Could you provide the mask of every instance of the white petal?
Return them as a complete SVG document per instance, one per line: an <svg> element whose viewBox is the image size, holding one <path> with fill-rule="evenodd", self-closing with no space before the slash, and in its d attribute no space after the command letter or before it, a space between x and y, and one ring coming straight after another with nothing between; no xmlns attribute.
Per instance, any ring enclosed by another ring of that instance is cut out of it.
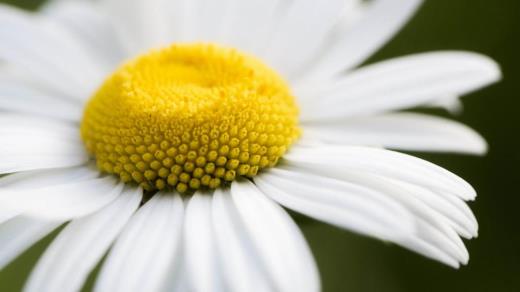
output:
<svg viewBox="0 0 520 292"><path fill-rule="evenodd" d="M312 80L313 79L325 80L330 78L345 70L353 68L359 65L375 52L400 30L414 13L422 2L421 0L376 0L369 4L363 14L362 18L354 24L336 32L338 37L337 41L332 43L321 55L317 62L308 72L304 79Z"/></svg>
<svg viewBox="0 0 520 292"><path fill-rule="evenodd" d="M195 291L225 291L223 286L222 279L220 272L215 239L215 231L213 228L211 219L211 196L207 194L196 193L190 200L187 206L186 213L186 220L184 228L184 241L187 269L191 284ZM225 258L225 253L221 255Z"/></svg>
<svg viewBox="0 0 520 292"><path fill-rule="evenodd" d="M299 229L286 212L280 207L266 197L252 182L244 180L232 183L231 190L232 198L241 217L245 227L268 273L272 281L276 291L319 291L321 287L317 268L309 248Z"/></svg>
<svg viewBox="0 0 520 292"><path fill-rule="evenodd" d="M399 244L417 253L427 257L438 261L450 266L454 268L459 268L460 264L456 259L447 254L443 251L437 246L428 241L436 241L432 237L431 230L428 230L428 225L424 225L420 224L417 230L425 234L415 237L411 237L406 241L400 242Z"/></svg>
<svg viewBox="0 0 520 292"><path fill-rule="evenodd" d="M110 16L114 24L117 33L126 50L127 56L133 56L144 52L152 48L167 45L174 41L173 37L173 33L181 23L179 19L182 15L182 8L184 4L189 4L190 0L153 0L149 1L131 0L108 0L103 2L104 8Z"/></svg>
<svg viewBox="0 0 520 292"><path fill-rule="evenodd" d="M311 122L304 124L305 137L322 141L327 143L349 145L375 146L406 151L423 151L464 153L481 155L487 152L487 143L479 134L470 128L457 122L428 115L409 113L389 113L368 117L347 119L333 122L313 123Z"/></svg>
<svg viewBox="0 0 520 292"><path fill-rule="evenodd" d="M466 264L469 258L468 253L458 234L469 238L477 235L478 225L471 211L457 196L458 192L447 188L443 189L441 185L453 184L452 188L460 188L460 192L469 194L473 189L462 190L468 188L467 184L451 174L434 166L409 156L384 150L366 148L344 147L341 151L338 147L311 146L306 148L296 147L296 158L289 157L285 167L294 172L300 172L320 177L324 181L326 177L335 179L365 187L383 194L400 205L413 214L412 220L416 226L408 236L403 236L390 240L395 243L426 256L457 268L459 263ZM295 184L312 183L312 178L298 177L294 179ZM330 183L314 180L314 184L328 191ZM286 192L297 191L299 186L283 185L279 189L287 188ZM274 183L280 177L269 177L267 172L265 182ZM350 155L356 155L357 159L343 159ZM383 171L379 163L384 164L389 168ZM416 172L416 178L410 177L412 171ZM432 180L432 184L426 183L427 179ZM426 166L431 169L420 169ZM294 155L292 151L288 156ZM474 197L469 195L466 199ZM417 164L413 167L410 163ZM420 176L424 176L422 182Z"/></svg>
<svg viewBox="0 0 520 292"><path fill-rule="evenodd" d="M15 64L26 69L43 81L64 93L68 93L70 97L82 100L91 93L92 89L97 86L103 75L96 63L78 44L73 35L67 33L50 21L43 20L17 9L2 5L0 9L0 58L11 64Z"/></svg>
<svg viewBox="0 0 520 292"><path fill-rule="evenodd" d="M311 93L315 98L305 97L303 92L301 95L306 102L302 104L302 120L332 120L352 116L358 116L414 107L429 104L440 97L451 95L460 96L481 88L497 81L500 77L500 70L495 62L484 56L472 53L460 52L433 52L394 59L356 70L322 91Z"/></svg>
<svg viewBox="0 0 520 292"><path fill-rule="evenodd" d="M392 183L397 185L428 206L437 213L441 215L456 232L463 237L470 239L478 235L478 223L473 213L466 203L461 199L442 192L435 192L425 188L411 184L392 180Z"/></svg>
<svg viewBox="0 0 520 292"><path fill-rule="evenodd" d="M406 188L400 183L379 176L368 174L356 174L337 172L324 172L320 170L312 170L298 169L289 167L287 171L278 170L267 173L255 179L260 187L275 200L288 207L312 217L356 231L360 229L363 234L390 241L457 268L460 263L467 263L469 256L463 243L451 225L450 218L445 216L424 202L414 193L414 189ZM341 200L345 201L351 195L352 185L366 189L365 194L376 193L399 206L403 215L386 218L386 232L394 233L396 236L386 237L369 226L358 226L354 230L351 226L356 223L353 213L363 214L366 219L380 216L380 211L365 208L351 209L345 208ZM334 201L330 200L331 193L338 193L338 199ZM404 224L412 227L407 229L398 228ZM343 208L342 212L334 211ZM335 177L331 179L326 177Z"/></svg>
<svg viewBox="0 0 520 292"><path fill-rule="evenodd" d="M2 163L0 166L0 173L4 174L8 173L31 170L78 166L88 162L88 157L84 156L71 155L59 155L11 155L11 157L2 157Z"/></svg>
<svg viewBox="0 0 520 292"><path fill-rule="evenodd" d="M280 6L287 1L275 0L252 0L248 1L236 0L229 6L235 8L232 14L229 18L230 28L225 34L226 42L233 46L260 57L264 47L272 32L281 19Z"/></svg>
<svg viewBox="0 0 520 292"><path fill-rule="evenodd" d="M208 25L207 21L202 17L206 16L208 11L204 10L209 1L214 3L209 5L212 6L218 1L195 0L180 0L176 7L181 10L179 23L181 27L179 28L180 36L180 41L185 42L203 42L202 35L202 31L201 31L204 26L204 24ZM219 15L218 9L215 14ZM217 2L219 3L222 1Z"/></svg>
<svg viewBox="0 0 520 292"><path fill-rule="evenodd" d="M0 271L9 263L31 246L56 229L63 222L44 221L22 216L18 216L0 225Z"/></svg>
<svg viewBox="0 0 520 292"><path fill-rule="evenodd" d="M408 237L402 238L394 243L413 249L427 257L438 260L454 267L458 267L458 263L466 264L469 259L469 255L462 241L452 226L452 219L461 213L446 216L425 202L417 192L417 188L410 187L406 184L375 175L360 174L356 175L338 173L335 175L328 173L322 173L326 176L332 176L373 189L382 193L399 203L413 214L416 227L413 233ZM418 242L420 241L431 246L431 250L436 250L433 253L414 249L415 244L410 247L410 243ZM457 221L461 219L465 221L466 218L457 217ZM453 266L453 260L457 263Z"/></svg>
<svg viewBox="0 0 520 292"><path fill-rule="evenodd" d="M246 229L232 200L229 189L222 190L220 189L215 191L212 203L212 219L216 243L218 250L218 254L222 255L222 274L225 279L226 285L230 291L238 292L247 291L271 291L274 289L265 269L259 256L255 249Z"/></svg>
<svg viewBox="0 0 520 292"><path fill-rule="evenodd" d="M275 31L270 41L270 45L268 48L266 59L277 68L286 76L290 76L308 62L310 58L323 43L331 30L338 22L346 7L348 1L340 0L329 0L325 5L319 1L311 0L301 0L292 2L287 13Z"/></svg>
<svg viewBox="0 0 520 292"><path fill-rule="evenodd" d="M52 130L35 129L31 128L13 126L7 129L1 129L0 143L0 149L4 152L6 157L18 155L32 154L33 155L55 155L84 156L85 152L84 147L75 135L72 136L67 134L52 132ZM20 128L19 132L15 131Z"/></svg>
<svg viewBox="0 0 520 292"><path fill-rule="evenodd" d="M120 197L106 207L91 215L71 222L58 236L47 249L35 267L24 289L27 292L34 291L38 292L69 291L79 291L90 273L101 259L139 205L142 197L142 190L138 188L127 188Z"/></svg>
<svg viewBox="0 0 520 292"><path fill-rule="evenodd" d="M447 221L450 226L462 236L468 238L477 236L478 224L472 212L464 201L452 191L440 190L432 187L428 184L418 185L411 179L404 179L398 175L394 175L391 171L387 172L381 172L376 169L380 166L374 165L372 170L369 165L373 164L372 160L379 160L376 156L361 155L359 159L365 159L366 165L362 168L348 162L333 162L337 158L342 159L343 155L336 148L331 149L326 147L322 151L326 152L335 151L333 156L329 156L317 155L319 148L313 151L303 152L297 154L323 159L320 163L311 164L305 165L304 160L288 158L287 165L291 167L300 167L301 169L325 176L339 179L358 184L365 185L370 185L364 182L370 179L377 181L389 181L393 185L392 189L398 188L407 193L411 194L411 197L422 202L428 206ZM407 166L403 165L400 166L398 160L390 162L402 168ZM435 175L429 174L424 175L438 181ZM310 146L313 147L324 147L322 146Z"/></svg>
<svg viewBox="0 0 520 292"><path fill-rule="evenodd" d="M112 69L124 60L125 54L122 45L118 40L114 27L110 21L110 18L100 6L92 1L55 1L47 1L40 10L41 13L59 23L65 29L69 31L76 36L93 56L99 60L104 69Z"/></svg>
<svg viewBox="0 0 520 292"><path fill-rule="evenodd" d="M19 212L7 209L8 208L2 207L2 209L0 209L0 224L1 224L19 215Z"/></svg>
<svg viewBox="0 0 520 292"><path fill-rule="evenodd" d="M80 167L68 168L21 172L7 175L0 177L0 192L18 190L22 189L36 191L40 188L58 185L75 181L82 181L94 178L98 176L98 171L90 169L89 167L82 166ZM9 210L4 205L0 211L0 224L20 214L21 210Z"/></svg>
<svg viewBox="0 0 520 292"><path fill-rule="evenodd" d="M86 163L89 159L88 155L79 137L77 126L67 123L49 119L13 114L0 114L0 173L8 173L20 171L75 166Z"/></svg>
<svg viewBox="0 0 520 292"><path fill-rule="evenodd" d="M35 189L6 189L0 193L0 204L6 208L39 218L62 220L81 217L97 211L104 207L115 199L120 195L123 188L123 183L118 184L114 178L110 177L92 179L75 182L66 182L60 185L48 186Z"/></svg>
<svg viewBox="0 0 520 292"><path fill-rule="evenodd" d="M181 40L191 42L208 42L225 43L222 35L225 28L230 26L230 15L235 7L231 7L237 2L234 0L222 0L218 1L208 0L187 0L184 6L183 24L184 28Z"/></svg>
<svg viewBox="0 0 520 292"><path fill-rule="evenodd" d="M365 187L327 178L305 174L294 169L274 169L255 178L255 182L264 193L286 207L322 221L362 234L384 240L399 241L415 228L411 214L399 204L389 199L385 195Z"/></svg>
<svg viewBox="0 0 520 292"><path fill-rule="evenodd" d="M43 92L35 88L31 88L31 84L26 84L19 82L16 83L11 80L0 80L0 109L11 112L15 112L39 115L71 121L80 121L82 109L80 105L69 101L68 102L66 97L59 97L55 96L50 93Z"/></svg>
<svg viewBox="0 0 520 292"><path fill-rule="evenodd" d="M382 176L424 187L436 191L446 192L466 200L471 200L475 198L476 193L472 186L461 178L450 172L440 167L421 159L408 155L387 150L364 147L332 146L318 146L316 147L293 147L292 151L285 155L284 158L294 165L306 168L321 169L325 171L334 171L343 172L348 171L352 173L368 173Z"/></svg>
<svg viewBox="0 0 520 292"><path fill-rule="evenodd" d="M98 292L137 291L160 291L167 282L168 277L173 277L169 274L179 263L179 250L183 219L184 208L182 200L179 195L158 193L137 211L115 244L102 268L94 290Z"/></svg>
<svg viewBox="0 0 520 292"><path fill-rule="evenodd" d="M0 192L6 191L23 190L35 190L41 188L88 180L95 178L99 176L99 172L96 170L86 166L79 167L65 168L21 172L7 175L0 178Z"/></svg>
<svg viewBox="0 0 520 292"><path fill-rule="evenodd" d="M18 133L35 133L35 131L42 131L41 135L47 135L58 134L67 135L70 137L62 137L68 140L79 140L78 128L76 124L47 118L15 113L0 113L0 129L4 132L8 131Z"/></svg>
<svg viewBox="0 0 520 292"><path fill-rule="evenodd" d="M185 267L186 265L182 258L182 255L180 255L178 261L178 265L175 269L173 276L169 276L166 282L165 288L161 291L170 292L180 292L195 291L191 288L191 284L189 281L188 272Z"/></svg>
<svg viewBox="0 0 520 292"><path fill-rule="evenodd" d="M192 41L196 40L208 42L208 41L237 48L245 51L246 47L241 47L240 42L233 42L233 38L248 32L243 32L243 29L237 26L237 21L245 16L241 14L247 14L249 9L254 9L254 6L260 4L270 6L279 0L267 0L261 3L250 1L245 2L240 0L226 0L216 1L206 0L201 1L198 18L203 20L198 22L196 32L191 30L189 35L185 32L183 39ZM193 21L194 19L189 16L191 14L186 14L184 19ZM197 10L192 7L191 10L197 14ZM261 14L263 12L259 10L257 12ZM194 1L190 1L192 5Z"/></svg>

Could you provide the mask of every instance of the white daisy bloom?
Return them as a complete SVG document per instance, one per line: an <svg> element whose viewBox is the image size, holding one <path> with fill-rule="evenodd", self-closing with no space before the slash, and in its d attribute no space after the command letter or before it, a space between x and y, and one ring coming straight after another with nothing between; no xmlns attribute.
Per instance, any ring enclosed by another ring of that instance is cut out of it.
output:
<svg viewBox="0 0 520 292"><path fill-rule="evenodd" d="M477 237L477 221L465 201L475 199L475 190L464 180L437 165L392 150L485 154L487 145L475 131L456 122L423 114L400 112L415 107L444 106L456 111L459 97L501 79L497 64L485 56L466 52L434 52L398 58L357 68L405 24L420 5L421 0L328 0L222 0L141 0L53 1L35 14L0 5L0 269L53 230L64 226L38 262L26 283L25 291L78 291L96 265L105 257L94 291L320 291L319 271L303 235L283 207L360 234L396 244L453 267L468 263L469 256L461 238Z"/></svg>

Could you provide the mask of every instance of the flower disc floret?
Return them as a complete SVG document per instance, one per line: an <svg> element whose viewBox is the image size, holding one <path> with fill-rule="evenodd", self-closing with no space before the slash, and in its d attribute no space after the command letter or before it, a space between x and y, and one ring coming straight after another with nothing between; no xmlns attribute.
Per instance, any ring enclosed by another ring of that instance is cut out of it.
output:
<svg viewBox="0 0 520 292"><path fill-rule="evenodd" d="M145 54L123 65L108 78L87 104L81 125L81 135L88 151L95 158L98 168L104 172L118 175L125 182L135 182L147 190L175 189L181 193L205 187L216 188L241 176L252 177L265 168L274 166L300 135L298 123L298 108L287 84L277 73L258 60L239 51L210 44L184 44L172 46Z"/></svg>

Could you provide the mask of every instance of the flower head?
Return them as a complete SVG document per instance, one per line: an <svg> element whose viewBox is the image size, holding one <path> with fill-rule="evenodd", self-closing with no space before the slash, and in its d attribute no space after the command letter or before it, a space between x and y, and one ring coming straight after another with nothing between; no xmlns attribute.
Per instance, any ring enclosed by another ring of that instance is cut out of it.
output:
<svg viewBox="0 0 520 292"><path fill-rule="evenodd" d="M94 155L99 169L104 172L117 174L123 182L134 181L146 190L174 189L181 193L206 187L214 189L241 176L253 177L263 168L274 166L299 136L298 111L295 101L286 84L277 74L257 60L230 49L226 49L213 45L176 45L160 51L155 51L125 65L110 77L88 103L82 122L82 136L90 153Z"/></svg>
<svg viewBox="0 0 520 292"><path fill-rule="evenodd" d="M1 5L0 9L0 202L0 269L58 226L67 224L42 256L28 280L25 291L78 291L96 265L104 258L94 291L320 291L318 269L302 234L283 207L354 232L396 244L453 267L468 263L469 256L462 239L477 236L478 223L465 201L475 199L476 191L463 179L436 165L392 150L409 150L482 154L488 149L484 140L470 128L447 119L400 111L419 106L457 105L460 96L497 81L501 76L497 64L482 55L464 52L436 52L398 58L356 69L406 22L420 4L419 0L330 1L294 0L205 1L201 0L145 0L53 1L35 15Z"/></svg>

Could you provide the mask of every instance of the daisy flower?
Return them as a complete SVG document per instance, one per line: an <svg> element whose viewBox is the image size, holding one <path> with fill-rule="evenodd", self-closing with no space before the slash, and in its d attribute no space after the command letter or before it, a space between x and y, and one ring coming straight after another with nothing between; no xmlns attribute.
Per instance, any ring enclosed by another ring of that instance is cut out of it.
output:
<svg viewBox="0 0 520 292"><path fill-rule="evenodd" d="M2 5L0 11L0 269L53 230L62 229L38 261L25 286L25 291L79 291L94 268L101 264L94 291L320 291L319 273L307 243L285 208L360 234L395 244L454 267L467 263L469 256L462 239L477 236L477 221L465 201L474 200L476 193L468 183L443 168L394 150L485 154L487 145L475 131L453 121L403 110L418 107L442 106L456 111L460 96L499 80L499 67L487 57L467 52L435 52L403 57L357 68L401 28L420 5L420 0L326 0L222 0L139 0L55 1L33 14Z"/></svg>

